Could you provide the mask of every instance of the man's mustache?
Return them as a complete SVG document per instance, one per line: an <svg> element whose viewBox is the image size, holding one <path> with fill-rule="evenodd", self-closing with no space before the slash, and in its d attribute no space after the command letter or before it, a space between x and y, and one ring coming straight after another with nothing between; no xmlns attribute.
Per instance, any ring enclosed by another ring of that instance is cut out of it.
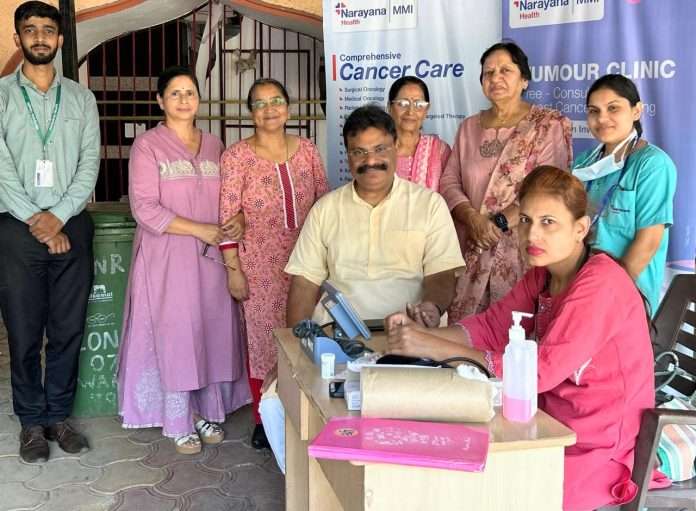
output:
<svg viewBox="0 0 696 511"><path fill-rule="evenodd" d="M364 164L360 166L355 170L359 174L363 174L368 171L371 170L387 171L389 166L385 163L380 163L382 164L378 164L372 165Z"/></svg>

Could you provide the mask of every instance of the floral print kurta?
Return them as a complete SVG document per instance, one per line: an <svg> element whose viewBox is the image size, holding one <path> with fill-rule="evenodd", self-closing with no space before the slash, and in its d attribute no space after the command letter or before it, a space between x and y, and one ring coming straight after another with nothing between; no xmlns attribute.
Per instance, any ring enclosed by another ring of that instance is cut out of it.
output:
<svg viewBox="0 0 696 511"><path fill-rule="evenodd" d="M250 378L263 379L276 361L276 350L272 337L273 329L293 325L286 325L286 306L290 277L283 271L308 213L315 201L329 189L323 165L316 147L311 141L302 138L297 151L288 160L287 167L291 183L283 187L280 174L275 163L258 157L248 142L242 140L228 148L221 157L222 185L220 197L220 221L225 222L240 211L244 213L247 228L239 252L243 270L248 278L250 297L243 304L249 350ZM293 199L296 220L296 228L287 228L287 200Z"/></svg>
<svg viewBox="0 0 696 511"><path fill-rule="evenodd" d="M555 110L533 105L528 114L514 128L483 129L479 113L464 120L459 128L451 155L440 179L440 191L452 211L460 203L469 202L479 213L490 216L517 202L517 196L522 179L538 165L552 165L567 170L572 162L571 127L570 120ZM462 252L468 268L458 277L455 297L448 311L450 325L466 316L486 309L488 305L502 298L521 278L526 268L519 250L516 228L504 233L497 244L480 254L469 246L464 226L455 220ZM499 156L485 157L480 154L479 146L496 138L505 144Z"/></svg>

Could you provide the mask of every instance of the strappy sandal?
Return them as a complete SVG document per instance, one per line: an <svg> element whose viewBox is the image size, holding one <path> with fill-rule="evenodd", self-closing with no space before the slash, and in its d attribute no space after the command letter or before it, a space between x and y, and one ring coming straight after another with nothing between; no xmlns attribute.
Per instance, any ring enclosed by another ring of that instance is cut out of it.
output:
<svg viewBox="0 0 696 511"><path fill-rule="evenodd" d="M175 447L177 453L187 455L200 453L202 448L201 443L201 439L197 433L193 433L175 439Z"/></svg>
<svg viewBox="0 0 696 511"><path fill-rule="evenodd" d="M210 422L204 419L199 419L194 425L202 442L206 444L218 444L222 442L224 438L224 431L220 425L216 423Z"/></svg>

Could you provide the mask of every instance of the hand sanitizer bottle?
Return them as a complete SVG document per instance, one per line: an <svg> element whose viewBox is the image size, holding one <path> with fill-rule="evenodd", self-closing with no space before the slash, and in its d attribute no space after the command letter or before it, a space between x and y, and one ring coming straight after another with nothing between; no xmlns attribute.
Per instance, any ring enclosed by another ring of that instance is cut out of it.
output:
<svg viewBox="0 0 696 511"><path fill-rule="evenodd" d="M503 358L503 414L506 419L517 422L527 422L534 416L537 410L537 343L531 340L525 340L525 332L520 323L523 317L533 317L533 314L512 311L513 324L509 330L509 342L505 350Z"/></svg>

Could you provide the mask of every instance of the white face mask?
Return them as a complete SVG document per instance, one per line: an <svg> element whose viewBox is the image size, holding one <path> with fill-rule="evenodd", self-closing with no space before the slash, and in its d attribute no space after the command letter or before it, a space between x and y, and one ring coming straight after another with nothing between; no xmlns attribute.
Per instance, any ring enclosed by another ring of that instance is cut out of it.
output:
<svg viewBox="0 0 696 511"><path fill-rule="evenodd" d="M616 162L615 155L626 145L638 137L635 128L627 138L618 144L612 153L596 161L591 165L574 169L571 173L582 181L592 181L613 173L622 169L624 165L626 155L625 154L619 162ZM604 145L600 144L589 156L588 161L592 161L597 158Z"/></svg>

